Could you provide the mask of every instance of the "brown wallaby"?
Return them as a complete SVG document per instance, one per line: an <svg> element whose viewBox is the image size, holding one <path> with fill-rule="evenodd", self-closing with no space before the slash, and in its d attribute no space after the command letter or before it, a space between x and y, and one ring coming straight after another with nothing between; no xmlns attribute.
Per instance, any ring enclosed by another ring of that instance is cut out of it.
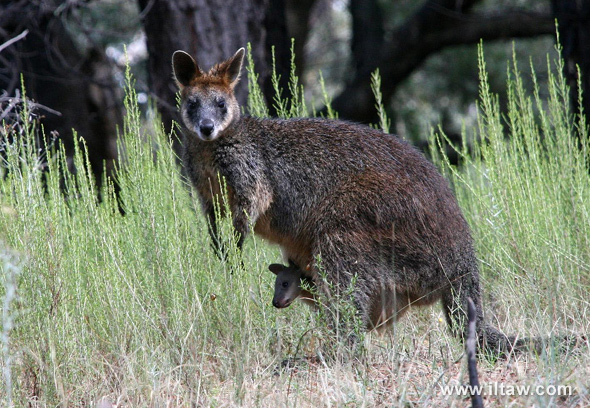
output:
<svg viewBox="0 0 590 408"><path fill-rule="evenodd" d="M483 321L478 267L469 227L447 182L430 162L412 146L397 137L363 125L337 120L302 118L288 120L242 117L233 90L239 80L245 49L240 49L231 58L204 72L190 55L178 50L173 55L174 74L181 93L181 114L185 127L183 160L209 222L211 236L220 250L213 203L222 202L219 175L225 179L231 215L240 248L251 227L261 237L280 246L285 257L300 267L310 265L310 275L316 283L319 292L328 293L328 288L318 277L320 267L335 290L345 290L355 278L352 299L364 326L371 329L374 315L399 316L408 305L427 305L441 299L447 320L454 334L464 339L468 296L472 298L476 309L476 323L479 345L500 353L512 350L514 341ZM384 304L393 310L375 310ZM396 301L381 302L390 298Z"/></svg>

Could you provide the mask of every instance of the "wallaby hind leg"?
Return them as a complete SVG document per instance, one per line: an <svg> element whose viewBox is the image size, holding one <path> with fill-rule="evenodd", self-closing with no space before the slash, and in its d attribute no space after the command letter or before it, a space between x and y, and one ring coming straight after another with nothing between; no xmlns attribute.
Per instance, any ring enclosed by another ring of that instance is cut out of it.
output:
<svg viewBox="0 0 590 408"><path fill-rule="evenodd" d="M358 333L373 328L371 316L374 294L379 291L379 280L367 272L375 269L355 247L355 242L348 234L340 232L335 234L325 235L316 244L315 258L320 260L314 268L314 274L319 275L315 280L319 297L319 306L326 319L326 323L339 337L343 337L353 348L357 345ZM321 276L325 274L325 280Z"/></svg>
<svg viewBox="0 0 590 408"><path fill-rule="evenodd" d="M341 272L338 282L334 281L329 277L330 287L324 287L320 290L326 294L325 298L330 300L330 303L322 302L326 307L325 313L328 319L328 325L333 329L339 331L339 335L350 337L352 343L354 343L356 329L365 330L369 330L374 327L371 318L371 299L361 278L354 281L350 278L349 273L355 276L355 271L347 271L345 277ZM350 309L351 301L354 309ZM327 285L323 281L321 285Z"/></svg>
<svg viewBox="0 0 590 408"><path fill-rule="evenodd" d="M410 303L409 297L397 291L385 289L382 287L378 296L374 296L373 305L371 309L371 320L372 328L374 328L381 333L401 318L407 311L409 309Z"/></svg>
<svg viewBox="0 0 590 408"><path fill-rule="evenodd" d="M467 329L467 320L468 298L471 298L475 307L475 316L476 330L479 338L481 339L484 322L483 321L483 314L480 290L478 276L474 276L473 272L467 272L462 277L451 282L447 288L442 292L442 300L443 308L447 322L452 333L463 341L466 339Z"/></svg>

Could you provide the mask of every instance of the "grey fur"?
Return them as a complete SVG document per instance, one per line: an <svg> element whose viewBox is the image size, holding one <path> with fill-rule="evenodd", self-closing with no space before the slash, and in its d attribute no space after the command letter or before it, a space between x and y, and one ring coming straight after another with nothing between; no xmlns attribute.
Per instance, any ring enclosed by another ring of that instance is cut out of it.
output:
<svg viewBox="0 0 590 408"><path fill-rule="evenodd" d="M275 288L272 304L278 308L283 308L287 307L295 300L299 298L310 305L315 307L315 295L302 287L304 282L311 286L315 286L312 280L304 275L301 269L294 265L286 266L279 264L271 264L268 269L276 275Z"/></svg>

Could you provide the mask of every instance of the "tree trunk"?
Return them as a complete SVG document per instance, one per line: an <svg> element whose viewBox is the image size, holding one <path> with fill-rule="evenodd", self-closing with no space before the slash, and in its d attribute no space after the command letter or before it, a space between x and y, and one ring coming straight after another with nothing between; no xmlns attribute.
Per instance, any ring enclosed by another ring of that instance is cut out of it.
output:
<svg viewBox="0 0 590 408"><path fill-rule="evenodd" d="M285 5L286 9L286 20L287 30L289 38L287 44L290 44L290 37L295 40L294 46L296 75L301 78L305 64L305 54L304 49L310 29L309 24L309 18L316 0L287 0ZM290 63L290 47L289 49L289 61Z"/></svg>
<svg viewBox="0 0 590 408"><path fill-rule="evenodd" d="M273 98L275 94L270 74L271 75L273 67L272 56L272 51L274 47L274 68L277 74L280 89L284 90L283 97L286 95L288 88L290 68L290 39L287 21L287 6L285 0L271 0L266 14L264 27L267 33L265 47L267 53L266 60L268 67L268 74L261 83L262 88L271 117L278 115L274 107Z"/></svg>
<svg viewBox="0 0 590 408"><path fill-rule="evenodd" d="M578 66L580 71L580 75L583 97L582 101L583 103L582 108L586 116L588 117L590 110L590 0L552 0L552 4L555 17L557 19L562 50L562 56L565 62L564 73L570 88L570 97L573 112L579 113L580 109L578 89Z"/></svg>
<svg viewBox="0 0 590 408"><path fill-rule="evenodd" d="M4 49L0 55L0 88L12 96L20 86L20 77L22 73L28 97L57 112L46 111L42 122L46 135L56 132L64 143L68 157L73 153L73 129L84 139L88 148L90 162L98 183L102 181L103 169L112 170L116 156L116 128L122 122L120 98L113 83L110 67L102 50L95 50L85 56L80 53L56 11L61 2L34 2L22 1L0 1L0 44L26 30L30 31L26 37Z"/></svg>
<svg viewBox="0 0 590 408"><path fill-rule="evenodd" d="M383 11L376 0L350 0L349 7L352 18L352 36L351 45L352 59L354 66L356 76L370 75L375 68L373 59L375 55L380 55L383 45L385 33L383 19Z"/></svg>

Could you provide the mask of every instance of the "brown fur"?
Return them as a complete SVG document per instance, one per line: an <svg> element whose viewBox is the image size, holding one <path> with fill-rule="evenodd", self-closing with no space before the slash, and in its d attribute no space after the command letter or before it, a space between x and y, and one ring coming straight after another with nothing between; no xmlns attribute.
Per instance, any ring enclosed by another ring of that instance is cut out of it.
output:
<svg viewBox="0 0 590 408"><path fill-rule="evenodd" d="M476 322L479 344L500 352L511 350L513 342L483 320L478 268L469 227L446 181L431 163L406 142L392 135L355 123L323 119L258 119L243 117L232 90L238 80L244 53L242 48L231 58L205 74L188 54L178 50L173 57L175 76L182 93L181 112L186 129L184 143L184 163L210 223L212 238L221 252L215 227L214 200L219 193L218 174L226 179L233 224L238 234L240 248L252 225L256 234L281 247L286 258L300 267L311 265L310 276L316 283L319 292L327 293L328 289L317 276L320 267L337 290L345 290L356 276L352 300L364 325L368 328L378 326L403 313L409 305L427 305L441 299L449 325L455 334L464 338L468 296L472 298L476 309Z"/></svg>

